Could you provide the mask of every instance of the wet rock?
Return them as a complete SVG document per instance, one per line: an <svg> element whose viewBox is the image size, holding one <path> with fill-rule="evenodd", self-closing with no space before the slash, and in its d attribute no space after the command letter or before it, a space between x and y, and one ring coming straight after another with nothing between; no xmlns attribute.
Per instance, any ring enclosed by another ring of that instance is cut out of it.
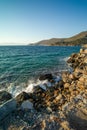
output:
<svg viewBox="0 0 87 130"><path fill-rule="evenodd" d="M52 80L53 78L52 74L44 74L40 76L39 79L39 80L43 81L41 80L47 80L45 79Z"/></svg>
<svg viewBox="0 0 87 130"><path fill-rule="evenodd" d="M46 85L42 84L38 85L41 86L39 87L46 91Z"/></svg>
<svg viewBox="0 0 87 130"><path fill-rule="evenodd" d="M6 91L0 91L0 105L4 103L12 98L12 95Z"/></svg>
<svg viewBox="0 0 87 130"><path fill-rule="evenodd" d="M12 99L8 101L7 102L0 106L0 120L2 120L4 118L13 111L16 110L17 103L15 99Z"/></svg>
<svg viewBox="0 0 87 130"><path fill-rule="evenodd" d="M19 94L16 98L17 103L19 104L28 99L31 98L31 94L29 95L28 93L24 92L23 92Z"/></svg>
<svg viewBox="0 0 87 130"><path fill-rule="evenodd" d="M33 109L33 104L28 100L24 101L21 105L21 109L24 110Z"/></svg>
<svg viewBox="0 0 87 130"><path fill-rule="evenodd" d="M60 88L63 88L64 84L65 83L61 80L61 82L60 80L58 84Z"/></svg>
<svg viewBox="0 0 87 130"><path fill-rule="evenodd" d="M68 113L68 117L70 124L72 127L73 128L77 130L87 130L87 114L86 114L80 110L76 111L76 112L73 110Z"/></svg>

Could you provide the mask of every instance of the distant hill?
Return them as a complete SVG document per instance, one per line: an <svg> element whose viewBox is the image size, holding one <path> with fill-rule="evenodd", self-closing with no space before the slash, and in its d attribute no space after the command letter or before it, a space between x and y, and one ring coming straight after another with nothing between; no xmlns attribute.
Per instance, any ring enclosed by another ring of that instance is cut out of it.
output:
<svg viewBox="0 0 87 130"><path fill-rule="evenodd" d="M54 38L46 40L43 40L36 43L30 45L38 45L51 46L73 46L82 45L86 45L87 43L87 31L83 32L82 32L74 36L67 38Z"/></svg>

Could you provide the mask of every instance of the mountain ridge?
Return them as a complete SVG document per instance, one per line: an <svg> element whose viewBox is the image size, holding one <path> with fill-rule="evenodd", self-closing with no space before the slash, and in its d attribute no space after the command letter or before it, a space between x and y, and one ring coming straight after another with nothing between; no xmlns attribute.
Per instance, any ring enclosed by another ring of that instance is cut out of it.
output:
<svg viewBox="0 0 87 130"><path fill-rule="evenodd" d="M53 38L45 40L40 41L33 44L30 45L38 45L51 46L73 46L82 45L86 45L87 43L87 31L83 31L85 32L80 32L80 33L68 38Z"/></svg>

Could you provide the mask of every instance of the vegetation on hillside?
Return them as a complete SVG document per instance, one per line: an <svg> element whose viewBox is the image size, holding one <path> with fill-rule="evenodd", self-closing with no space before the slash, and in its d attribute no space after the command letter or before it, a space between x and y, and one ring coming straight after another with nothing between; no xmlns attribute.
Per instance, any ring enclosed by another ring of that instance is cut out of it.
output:
<svg viewBox="0 0 87 130"><path fill-rule="evenodd" d="M31 45L40 45L53 46L75 46L82 45L80 46L84 45L87 45L87 31L83 32L82 32L72 37L68 38L54 38L47 40L43 40L33 44Z"/></svg>

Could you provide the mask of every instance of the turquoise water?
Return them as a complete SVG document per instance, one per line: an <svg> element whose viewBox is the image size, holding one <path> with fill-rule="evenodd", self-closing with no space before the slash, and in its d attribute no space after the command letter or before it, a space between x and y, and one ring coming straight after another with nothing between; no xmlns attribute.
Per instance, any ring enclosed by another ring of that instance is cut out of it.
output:
<svg viewBox="0 0 87 130"><path fill-rule="evenodd" d="M80 47L68 47L48 46L1 46L0 49L0 87L5 87L12 83L18 85L21 83L27 84L28 81L32 79L38 78L40 74L45 73L55 73L59 71L68 69L68 67L66 63L66 60L71 54L79 51Z"/></svg>

